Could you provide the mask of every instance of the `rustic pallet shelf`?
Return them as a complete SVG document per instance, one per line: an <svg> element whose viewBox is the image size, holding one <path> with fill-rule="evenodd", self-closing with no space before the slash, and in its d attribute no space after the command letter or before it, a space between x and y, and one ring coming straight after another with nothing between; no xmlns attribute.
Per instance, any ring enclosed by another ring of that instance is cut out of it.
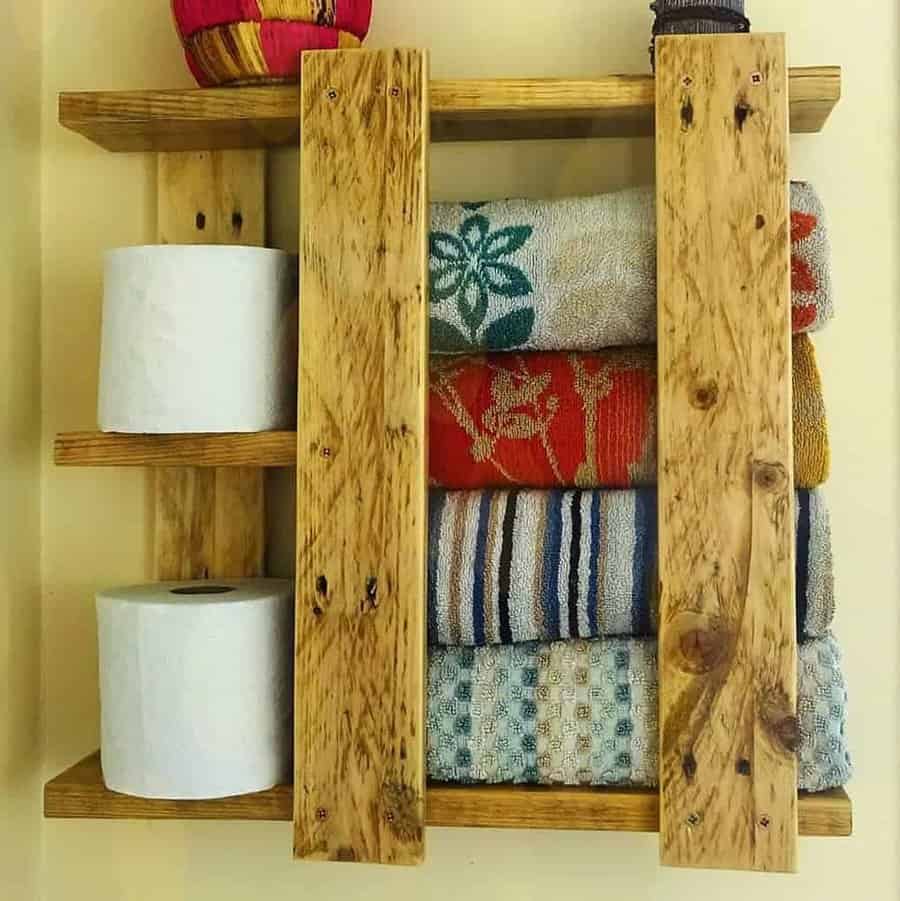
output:
<svg viewBox="0 0 900 901"><path fill-rule="evenodd" d="M293 467L296 462L296 431L275 431L243 434L203 434L147 435L95 432L72 432L58 434L54 443L54 461L56 465L94 467L137 466L263 467Z"/></svg>
<svg viewBox="0 0 900 901"><path fill-rule="evenodd" d="M798 796L791 739L794 716L793 566L783 528L790 511L787 134L821 131L842 90L838 67L786 69L783 36L662 38L658 46L658 81L648 76L614 76L585 80L429 81L427 54L409 49L306 54L303 85L204 90L70 93L60 95L60 123L111 151L158 151L158 240L162 243L265 243L266 147L303 144L301 249L303 280L300 456L297 432L203 435L60 434L53 449L59 466L147 466L154 501L152 579L257 575L265 570L263 467L298 468L297 708L294 783L252 796L205 802L146 801L107 791L95 754L45 785L45 816L59 818L293 820L295 857L413 864L424 859L424 826L659 831L664 863L791 872L796 866L796 836L847 836L852 830L852 804L844 790ZM661 602L661 790L427 784L424 761L426 459L428 142L648 135L657 137L660 292L660 445L661 549L668 590ZM724 486L711 451L698 461L678 451L682 422L739 461ZM710 596L708 571L678 557L682 535L702 535L705 522L717 539L699 541L709 573L751 573ZM739 373L715 331L724 321L749 349ZM324 167L351 191L338 196L319 176ZM680 610L678 597L701 598L703 609ZM748 699L765 670L767 696ZM751 304L736 292L741 283L754 285ZM704 485L702 504L683 485ZM721 432L727 413L741 426ZM699 384L698 371L721 381ZM709 190L725 179L729 192Z"/></svg>
<svg viewBox="0 0 900 901"><path fill-rule="evenodd" d="M659 829L658 793L652 790L624 789L556 788L516 786L462 786L430 785L426 798L426 823L432 827L520 828L607 831L655 832ZM99 756L96 752L47 783L44 792L44 815L53 819L160 819L187 820L291 821L294 793L288 784L254 795L211 801L150 801L110 792L103 784ZM799 795L800 834L812 837L840 837L852 834L852 804L843 789L816 795Z"/></svg>
<svg viewBox="0 0 900 901"><path fill-rule="evenodd" d="M299 145L299 89L294 86L257 87L155 91L61 93L59 100L59 122L106 149L114 152L202 150ZM435 80L430 85L431 137L435 142L556 138L648 136L653 133L655 82L650 75L615 75L592 79L571 80L553 79ZM840 67L811 67L790 69L790 101L791 131L798 133L820 132L842 92Z"/></svg>

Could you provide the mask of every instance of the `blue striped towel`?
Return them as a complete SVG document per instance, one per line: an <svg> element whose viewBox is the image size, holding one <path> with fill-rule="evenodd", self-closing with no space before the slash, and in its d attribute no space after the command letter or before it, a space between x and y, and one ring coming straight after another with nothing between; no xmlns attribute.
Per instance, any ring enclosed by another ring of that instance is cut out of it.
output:
<svg viewBox="0 0 900 901"><path fill-rule="evenodd" d="M432 645L483 645L559 639L654 635L657 625L657 516L655 488L631 490L489 490L466 492L431 491L430 499L429 557L429 639ZM797 543L796 584L798 634L802 638L823 636L828 632L834 613L833 575L829 518L820 491L799 491L795 508Z"/></svg>

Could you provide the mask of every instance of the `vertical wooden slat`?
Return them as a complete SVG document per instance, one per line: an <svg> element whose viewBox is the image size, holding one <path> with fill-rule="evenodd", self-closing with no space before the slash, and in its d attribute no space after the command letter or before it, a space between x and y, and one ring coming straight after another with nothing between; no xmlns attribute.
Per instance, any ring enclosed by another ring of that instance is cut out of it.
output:
<svg viewBox="0 0 900 901"><path fill-rule="evenodd" d="M659 38L657 45L657 156L660 412L659 416L661 753L661 856L665 864L784 871L796 868L797 804L797 747L792 460L787 86L783 35Z"/></svg>
<svg viewBox="0 0 900 901"><path fill-rule="evenodd" d="M301 108L301 297L300 410L298 434L298 521L295 782L295 856L305 858L408 864L422 861L424 822L424 683L426 576L427 214L428 92L427 56L419 51L316 52L304 55Z"/></svg>
<svg viewBox="0 0 900 901"><path fill-rule="evenodd" d="M148 482L153 503L153 542L151 570L154 579L250 577L263 575L265 543L263 470L258 468L215 468L169 467L149 471ZM158 242L173 244L238 244L263 246L265 242L265 150L244 150L158 154Z"/></svg>

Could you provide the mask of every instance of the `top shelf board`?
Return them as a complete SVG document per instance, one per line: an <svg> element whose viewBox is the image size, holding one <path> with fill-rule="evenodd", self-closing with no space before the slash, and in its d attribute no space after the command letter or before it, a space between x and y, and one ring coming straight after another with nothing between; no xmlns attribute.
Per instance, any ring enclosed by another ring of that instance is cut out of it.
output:
<svg viewBox="0 0 900 901"><path fill-rule="evenodd" d="M299 91L296 85L156 91L61 93L59 100L60 123L109 151L120 152L231 149L299 145ZM647 136L653 133L655 86L652 76L613 75L590 80L528 79L432 81L430 89L432 138L433 142ZM841 71L838 66L790 69L790 108L792 133L820 132L841 94Z"/></svg>

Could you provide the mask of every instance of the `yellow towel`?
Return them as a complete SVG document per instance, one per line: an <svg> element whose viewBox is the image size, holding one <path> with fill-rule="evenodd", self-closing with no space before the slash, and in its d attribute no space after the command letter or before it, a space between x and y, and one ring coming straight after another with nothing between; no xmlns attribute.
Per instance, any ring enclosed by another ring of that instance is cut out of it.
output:
<svg viewBox="0 0 900 901"><path fill-rule="evenodd" d="M793 405L795 482L798 487L809 488L819 485L826 481L830 472L830 451L826 415L820 375L812 342L808 335L800 335L793 339Z"/></svg>

